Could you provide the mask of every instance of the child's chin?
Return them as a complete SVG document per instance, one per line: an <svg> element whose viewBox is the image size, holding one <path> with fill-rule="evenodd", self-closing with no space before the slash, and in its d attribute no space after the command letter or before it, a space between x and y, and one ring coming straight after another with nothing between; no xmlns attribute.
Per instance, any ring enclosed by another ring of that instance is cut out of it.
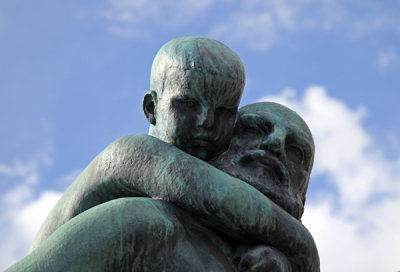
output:
<svg viewBox="0 0 400 272"><path fill-rule="evenodd" d="M205 161L209 159L209 153L206 148L207 147L195 147L188 151L187 153L201 160Z"/></svg>

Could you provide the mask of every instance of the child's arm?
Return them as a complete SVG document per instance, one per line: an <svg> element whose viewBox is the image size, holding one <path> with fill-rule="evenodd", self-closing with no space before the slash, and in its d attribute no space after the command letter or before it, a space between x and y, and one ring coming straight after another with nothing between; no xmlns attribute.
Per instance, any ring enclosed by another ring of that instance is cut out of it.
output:
<svg viewBox="0 0 400 272"><path fill-rule="evenodd" d="M76 216L61 226L33 251L5 272L53 272L76 271L166 271L170 272L181 271L216 271L233 272L238 270L233 268L229 256L224 255L224 241L213 232L200 224L189 214L167 201L136 197L130 197L112 200L96 206Z"/></svg>
<svg viewBox="0 0 400 272"><path fill-rule="evenodd" d="M312 237L304 226L251 186L220 171L208 164L187 154L173 146L147 135L133 135L119 139L98 155L70 187L53 210L45 222L35 240L32 249L38 245L60 226L76 215L94 206L112 199L129 196L146 196L163 199L178 206L196 216L208 225L228 234L232 237L246 243L264 243L276 247L289 257L291 262L299 265L299 271L319 271L319 263L318 254Z"/></svg>

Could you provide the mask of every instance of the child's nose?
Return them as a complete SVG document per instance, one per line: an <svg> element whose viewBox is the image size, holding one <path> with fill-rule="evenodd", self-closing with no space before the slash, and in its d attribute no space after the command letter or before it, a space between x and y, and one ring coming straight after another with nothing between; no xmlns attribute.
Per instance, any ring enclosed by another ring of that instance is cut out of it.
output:
<svg viewBox="0 0 400 272"><path fill-rule="evenodd" d="M199 119L199 126L208 129L212 129L214 125L214 110L211 108L204 108L201 113Z"/></svg>

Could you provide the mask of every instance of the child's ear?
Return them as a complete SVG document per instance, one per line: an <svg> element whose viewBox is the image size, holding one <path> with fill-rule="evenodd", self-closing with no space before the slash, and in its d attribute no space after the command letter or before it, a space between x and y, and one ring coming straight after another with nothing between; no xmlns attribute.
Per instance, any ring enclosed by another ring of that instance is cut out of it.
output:
<svg viewBox="0 0 400 272"><path fill-rule="evenodd" d="M155 91L151 90L144 95L143 102L143 110L147 120L148 120L150 124L155 125L156 123L155 110L157 99L157 94Z"/></svg>

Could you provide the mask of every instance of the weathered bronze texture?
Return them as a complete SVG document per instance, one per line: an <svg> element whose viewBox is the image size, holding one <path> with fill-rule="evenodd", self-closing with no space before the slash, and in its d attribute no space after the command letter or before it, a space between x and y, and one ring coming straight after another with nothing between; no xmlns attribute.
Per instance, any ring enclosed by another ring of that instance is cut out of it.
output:
<svg viewBox="0 0 400 272"><path fill-rule="evenodd" d="M153 63L151 79L151 90L144 95L143 109L150 126L149 135L133 135L122 137L110 145L93 160L63 195L42 226L30 250L30 254L6 271L296 271L319 272L319 257L313 238L300 221L314 156L314 144L310 131L304 121L293 111L279 104L266 102L248 105L237 111L245 80L244 68L238 56L226 46L214 40L200 37L183 37L169 42L160 49Z"/></svg>

